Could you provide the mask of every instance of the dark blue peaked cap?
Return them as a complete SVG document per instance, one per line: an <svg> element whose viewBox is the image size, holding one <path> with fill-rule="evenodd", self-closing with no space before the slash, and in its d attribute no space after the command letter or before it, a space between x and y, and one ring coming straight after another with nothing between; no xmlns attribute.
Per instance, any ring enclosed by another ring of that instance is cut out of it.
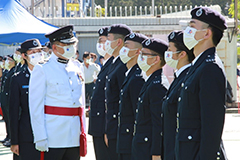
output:
<svg viewBox="0 0 240 160"><path fill-rule="evenodd" d="M108 33L119 34L123 35L124 36L125 36L131 33L132 32L130 28L131 27L129 27L125 24L115 24L111 25L108 29Z"/></svg>
<svg viewBox="0 0 240 160"><path fill-rule="evenodd" d="M192 19L196 19L211 25L216 28L217 28L222 31L226 29L227 27L226 21L223 15L222 15L218 12L207 7L197 7L195 8L191 11Z"/></svg>
<svg viewBox="0 0 240 160"><path fill-rule="evenodd" d="M125 38L124 41L130 40L136 42L141 43L145 40L149 38L148 37L142 34L138 33L132 33L128 34Z"/></svg>
<svg viewBox="0 0 240 160"><path fill-rule="evenodd" d="M147 48L151 50L156 52L164 57L164 53L168 48L168 43L160 39L152 38L151 39L147 39L144 41L142 43L143 48Z"/></svg>
<svg viewBox="0 0 240 160"><path fill-rule="evenodd" d="M77 40L74 36L73 31L73 25L67 25L69 26L65 26L58 29L50 33L46 34L45 35L46 38L49 38L49 40L51 43L57 41L61 42L62 43L69 44L77 42Z"/></svg>

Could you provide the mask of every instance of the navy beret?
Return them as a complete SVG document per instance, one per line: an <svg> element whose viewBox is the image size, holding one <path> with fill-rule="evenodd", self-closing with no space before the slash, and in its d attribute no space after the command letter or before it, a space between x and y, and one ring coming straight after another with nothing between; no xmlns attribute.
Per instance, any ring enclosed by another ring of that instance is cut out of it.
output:
<svg viewBox="0 0 240 160"><path fill-rule="evenodd" d="M168 41L171 42L179 44L183 46L184 47L184 51L189 51L189 50L185 45L183 41L183 31L175 31L171 32L168 36Z"/></svg>
<svg viewBox="0 0 240 160"><path fill-rule="evenodd" d="M22 53L24 53L29 50L34 49L42 49L43 48L41 44L38 39L31 39L24 41L21 45L21 49L19 51Z"/></svg>
<svg viewBox="0 0 240 160"><path fill-rule="evenodd" d="M128 34L125 38L124 41L130 40L136 42L141 43L145 40L149 38L148 37L142 34L138 33L132 33Z"/></svg>
<svg viewBox="0 0 240 160"><path fill-rule="evenodd" d="M151 38L152 39L147 39L144 41L142 43L143 48L147 48L151 50L156 52L164 57L164 53L168 48L168 43L164 41L159 39Z"/></svg>
<svg viewBox="0 0 240 160"><path fill-rule="evenodd" d="M125 36L131 33L132 32L130 28L131 27L126 26L128 25L122 24L115 24L111 25L108 29L108 33L112 33L115 34L113 33L117 34L121 34L121 35Z"/></svg>
<svg viewBox="0 0 240 160"><path fill-rule="evenodd" d="M73 25L67 25L69 26L65 26L58 29L50 33L46 34L45 35L46 38L50 38L49 39L51 43L57 41L61 42L62 43L69 44L77 42L77 40L74 36L73 31Z"/></svg>
<svg viewBox="0 0 240 160"><path fill-rule="evenodd" d="M212 26L221 30L222 31L226 29L227 27L226 21L224 17L219 13L218 12L207 7L197 7L195 8L191 11L192 19L196 19L211 25Z"/></svg>
<svg viewBox="0 0 240 160"><path fill-rule="evenodd" d="M99 36L107 36L108 34L108 27L103 27L99 29L98 32Z"/></svg>

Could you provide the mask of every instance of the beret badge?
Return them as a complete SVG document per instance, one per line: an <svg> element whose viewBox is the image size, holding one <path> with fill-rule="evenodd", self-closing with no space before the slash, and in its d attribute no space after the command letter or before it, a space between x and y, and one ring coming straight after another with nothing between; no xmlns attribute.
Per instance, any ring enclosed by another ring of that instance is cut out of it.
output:
<svg viewBox="0 0 240 160"><path fill-rule="evenodd" d="M197 18L198 17L202 15L202 8L200 8L196 13Z"/></svg>
<svg viewBox="0 0 240 160"><path fill-rule="evenodd" d="M151 40L149 38L145 43L146 46L149 46L151 42Z"/></svg>
<svg viewBox="0 0 240 160"><path fill-rule="evenodd" d="M135 34L133 32L129 37L129 38L133 39L135 36Z"/></svg>
<svg viewBox="0 0 240 160"><path fill-rule="evenodd" d="M170 39L173 39L175 37L175 33L173 31L170 36Z"/></svg>
<svg viewBox="0 0 240 160"><path fill-rule="evenodd" d="M99 33L102 34L103 33L103 29L100 29Z"/></svg>

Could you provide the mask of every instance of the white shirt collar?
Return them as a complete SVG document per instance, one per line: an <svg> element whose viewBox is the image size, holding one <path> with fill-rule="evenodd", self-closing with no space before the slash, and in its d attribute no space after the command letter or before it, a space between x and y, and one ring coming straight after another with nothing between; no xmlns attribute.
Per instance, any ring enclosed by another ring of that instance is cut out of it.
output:
<svg viewBox="0 0 240 160"><path fill-rule="evenodd" d="M190 64L188 64L182 67L178 70L175 72L176 77L180 77L178 76L187 68L191 66L191 62Z"/></svg>
<svg viewBox="0 0 240 160"><path fill-rule="evenodd" d="M102 66L104 66L111 57L110 57L104 61Z"/></svg>
<svg viewBox="0 0 240 160"><path fill-rule="evenodd" d="M127 76L131 70L132 68L131 66L131 68L126 71L128 72L125 72L125 73L126 78Z"/></svg>
<svg viewBox="0 0 240 160"><path fill-rule="evenodd" d="M119 55L113 59L112 63L114 64L117 59L119 56Z"/></svg>
<svg viewBox="0 0 240 160"><path fill-rule="evenodd" d="M192 62L192 65L194 65L199 58L203 53L204 52L201 53L196 57L195 58Z"/></svg>
<svg viewBox="0 0 240 160"><path fill-rule="evenodd" d="M30 74L33 72L28 68L30 67L27 67Z"/></svg>
<svg viewBox="0 0 240 160"><path fill-rule="evenodd" d="M150 77L152 74L151 74L143 79L145 79L145 82L147 82L147 81Z"/></svg>

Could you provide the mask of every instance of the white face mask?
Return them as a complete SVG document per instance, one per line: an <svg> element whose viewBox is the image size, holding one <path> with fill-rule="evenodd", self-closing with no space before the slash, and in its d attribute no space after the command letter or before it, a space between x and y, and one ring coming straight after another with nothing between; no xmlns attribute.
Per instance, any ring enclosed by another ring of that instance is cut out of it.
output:
<svg viewBox="0 0 240 160"><path fill-rule="evenodd" d="M90 63L90 59L86 59L86 63L89 64Z"/></svg>
<svg viewBox="0 0 240 160"><path fill-rule="evenodd" d="M6 60L5 61L5 67L4 65L5 69L9 70L10 68L9 69L10 64L8 59Z"/></svg>
<svg viewBox="0 0 240 160"><path fill-rule="evenodd" d="M18 54L14 53L14 56L13 54L14 58L13 56L14 60L18 63L20 63L22 60L22 56Z"/></svg>
<svg viewBox="0 0 240 160"><path fill-rule="evenodd" d="M177 68L178 60L176 60L172 59L172 55L175 53L179 53L179 51L175 52L169 51L165 51L164 56L165 54L165 58L166 64L175 69Z"/></svg>
<svg viewBox="0 0 240 160"><path fill-rule="evenodd" d="M196 32L199 31L203 31L207 29L199 30L198 30L194 28L188 26L184 31L183 38L184 43L186 47L190 50L195 47L198 43L199 42L202 40L204 39L202 39L196 40L195 37Z"/></svg>
<svg viewBox="0 0 240 160"><path fill-rule="evenodd" d="M136 49L130 49L126 47L123 46L120 51L119 53L120 57L120 58L124 64L128 62L131 58L135 57L137 55L135 55L131 57L128 56L129 51L138 50Z"/></svg>
<svg viewBox="0 0 240 160"><path fill-rule="evenodd" d="M59 47L63 49L64 49L64 53L62 54L61 55L58 51L58 54L66 58L67 59L69 59L73 57L74 55L75 53L76 55L77 48L76 50L76 45L70 45L64 46L56 45Z"/></svg>
<svg viewBox="0 0 240 160"><path fill-rule="evenodd" d="M0 62L0 67L3 68L4 68L3 62Z"/></svg>
<svg viewBox="0 0 240 160"><path fill-rule="evenodd" d="M138 58L137 62L142 71L147 72L150 68L151 66L155 64L156 63L150 64L152 65L147 64L147 62L148 56L144 55L146 56L142 56L141 53L138 57Z"/></svg>
<svg viewBox="0 0 240 160"><path fill-rule="evenodd" d="M39 61L42 61L42 57L40 53L41 52L36 52L38 53L34 53L30 55L28 55L29 59L30 59L29 62L30 63L34 66L37 64L38 64Z"/></svg>
<svg viewBox="0 0 240 160"><path fill-rule="evenodd" d="M77 57L76 53L72 58L72 59L76 59Z"/></svg>
<svg viewBox="0 0 240 160"><path fill-rule="evenodd" d="M96 46L97 51L100 55L104 57L106 55L106 51L104 49L103 50L104 44L100 43L97 43Z"/></svg>
<svg viewBox="0 0 240 160"><path fill-rule="evenodd" d="M118 40L109 41L108 39L105 43L105 45L106 53L107 53L111 56L116 48L117 48L117 46L114 48L111 47L111 43L116 41Z"/></svg>
<svg viewBox="0 0 240 160"><path fill-rule="evenodd" d="M44 59L48 59L50 56L50 54L44 51L42 51L44 55Z"/></svg>

